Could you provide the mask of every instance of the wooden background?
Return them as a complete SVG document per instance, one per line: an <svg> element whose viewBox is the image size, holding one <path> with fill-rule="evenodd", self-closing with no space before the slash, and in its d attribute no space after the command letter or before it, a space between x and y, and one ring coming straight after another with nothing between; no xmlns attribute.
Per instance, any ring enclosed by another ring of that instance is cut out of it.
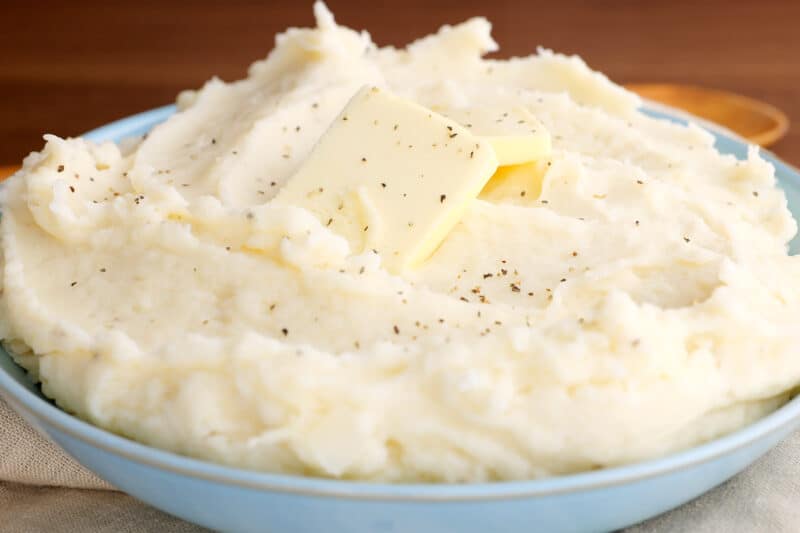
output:
<svg viewBox="0 0 800 533"><path fill-rule="evenodd" d="M214 73L229 81L244 75L248 63L265 55L272 48L274 34L290 25L305 26L312 24L311 1L99 1L69 2L0 0L0 165L15 163L30 151L42 147L41 134L75 135L123 116L172 102L179 90L200 85ZM501 56L529 54L539 45L583 56L589 64L619 82L675 81L731 90L768 101L787 112L794 127L773 150L792 163L800 164L800 0L701 1L591 0L512 1L508 0L398 0L377 2L329 0L338 21L358 29L367 28L378 43L398 45L437 29L440 25L484 14L494 22L494 34L501 46Z"/></svg>

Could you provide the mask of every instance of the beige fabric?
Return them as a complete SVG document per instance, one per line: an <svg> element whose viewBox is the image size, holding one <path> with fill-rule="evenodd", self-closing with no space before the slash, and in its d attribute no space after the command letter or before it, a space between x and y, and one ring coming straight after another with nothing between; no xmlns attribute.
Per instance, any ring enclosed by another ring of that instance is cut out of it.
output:
<svg viewBox="0 0 800 533"><path fill-rule="evenodd" d="M115 491L107 484L83 468L28 426L0 399L0 533L49 531L70 533L121 532L201 532L205 530L160 512L130 497ZM675 533L689 531L700 533L747 533L756 531L787 532L800 531L800 433L796 433L748 470L710 493L676 510L629 529L628 533Z"/></svg>
<svg viewBox="0 0 800 533"><path fill-rule="evenodd" d="M0 532L107 533L126 533L155 532L166 533L201 532L207 531L161 512L119 492L104 490L86 490L43 487L5 483L0 482Z"/></svg>
<svg viewBox="0 0 800 533"><path fill-rule="evenodd" d="M110 485L84 468L51 442L42 437L28 425L0 397L0 481L6 481L47 486L57 486L94 489L111 489Z"/></svg>

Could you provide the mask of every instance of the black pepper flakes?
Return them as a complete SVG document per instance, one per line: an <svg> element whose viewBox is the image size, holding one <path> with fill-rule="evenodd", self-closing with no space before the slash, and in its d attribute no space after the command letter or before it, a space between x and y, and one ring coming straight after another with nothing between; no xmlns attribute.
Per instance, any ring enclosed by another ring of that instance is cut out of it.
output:
<svg viewBox="0 0 800 533"><path fill-rule="evenodd" d="M288 336L289 331L288 330L287 328L282 328L281 331L282 332L284 336Z"/></svg>
<svg viewBox="0 0 800 533"><path fill-rule="evenodd" d="M439 199L440 201L440 203L442 203L446 200L446 196L445 194L441 194Z"/></svg>
<svg viewBox="0 0 800 533"><path fill-rule="evenodd" d="M73 193L75 193L75 189L74 187L70 185L69 188L69 190Z"/></svg>
<svg viewBox="0 0 800 533"><path fill-rule="evenodd" d="M393 328L394 333L398 335L399 335L400 331L398 326L396 325L394 325Z"/></svg>
<svg viewBox="0 0 800 533"><path fill-rule="evenodd" d="M484 274L483 275L483 279L487 279L493 277L493 274L491 273L486 273Z"/></svg>
<svg viewBox="0 0 800 533"><path fill-rule="evenodd" d="M70 286L73 287L77 285L77 281L74 281L70 283Z"/></svg>
<svg viewBox="0 0 800 533"><path fill-rule="evenodd" d="M512 291L513 292L517 293L520 292L520 288L517 284L513 283L510 283L510 287Z"/></svg>
<svg viewBox="0 0 800 533"><path fill-rule="evenodd" d="M64 171L64 165L58 165L57 170L59 173Z"/></svg>

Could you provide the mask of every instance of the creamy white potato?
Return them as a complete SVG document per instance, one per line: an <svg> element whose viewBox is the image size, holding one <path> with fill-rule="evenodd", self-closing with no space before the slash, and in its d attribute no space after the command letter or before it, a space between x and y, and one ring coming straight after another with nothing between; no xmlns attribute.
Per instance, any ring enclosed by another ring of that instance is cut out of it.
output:
<svg viewBox="0 0 800 533"><path fill-rule="evenodd" d="M632 462L681 449L743 426L779 405L800 381L800 261L786 252L796 228L771 167L753 147L746 161L718 153L708 132L646 117L637 110L640 100L575 58L540 50L537 55L505 61L481 59L496 48L487 20L475 18L399 49L375 47L368 35L337 26L325 6L317 4L315 29L291 29L277 38L276 48L238 83L211 80L201 89L179 95L179 112L123 152L115 145L46 136L46 142L2 188L2 285L0 337L62 408L111 431L178 453L251 469L341 478L449 482L534 478ZM352 95L365 83L382 87L429 107L523 106L549 129L554 147L540 186L529 194L493 194L475 200L438 250L424 264L399 276L388 273L377 254L350 250L349 243L301 208L270 203Z"/></svg>

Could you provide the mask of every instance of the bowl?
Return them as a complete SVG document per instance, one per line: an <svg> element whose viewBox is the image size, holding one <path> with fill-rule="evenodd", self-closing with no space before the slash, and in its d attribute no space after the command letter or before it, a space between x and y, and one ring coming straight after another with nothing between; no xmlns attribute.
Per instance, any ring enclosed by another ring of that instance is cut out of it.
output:
<svg viewBox="0 0 800 533"><path fill-rule="evenodd" d="M685 503L735 475L800 426L800 395L749 426L702 445L658 459L595 471L537 480L467 484L390 484L322 479L248 471L197 460L152 448L95 427L62 411L44 396L5 351L0 351L0 393L30 424L91 470L121 490L168 513L203 526L224 531L297 533L325 531L329 533L390 532L450 532L472 533L499 530L509 533L534 531L565 532L608 531L634 524ZM175 108L168 106L120 120L84 135L90 140L117 140L144 133L173 113ZM766 151L763 156L773 164L794 216L800 219L800 173ZM716 136L716 147L722 152L745 158L748 145L735 135L709 124L703 125ZM651 116L681 122L688 120L682 113L649 103L642 109ZM792 254L800 251L800 238L791 243Z"/></svg>

